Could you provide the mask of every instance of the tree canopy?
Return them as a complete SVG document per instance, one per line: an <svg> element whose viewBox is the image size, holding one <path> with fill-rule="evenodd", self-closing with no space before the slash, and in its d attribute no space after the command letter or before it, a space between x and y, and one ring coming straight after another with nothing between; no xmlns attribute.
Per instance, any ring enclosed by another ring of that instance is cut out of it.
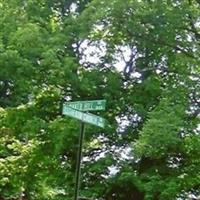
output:
<svg viewBox="0 0 200 200"><path fill-rule="evenodd" d="M107 126L103 129L90 125L86 125L84 143L80 195L86 199L105 200L169 200L198 199L200 195L200 81L200 0L194 0L80 0L12 0L8 1L0 0L0 184L0 200L73 200L77 149L78 149L79 121L62 115L62 106L64 102L70 101L103 99L107 101L106 110L95 112L107 120Z"/></svg>

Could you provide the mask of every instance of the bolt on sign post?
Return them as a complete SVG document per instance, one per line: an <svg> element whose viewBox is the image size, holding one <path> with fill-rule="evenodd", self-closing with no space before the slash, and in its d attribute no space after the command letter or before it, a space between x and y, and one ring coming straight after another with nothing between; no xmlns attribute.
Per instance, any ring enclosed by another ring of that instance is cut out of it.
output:
<svg viewBox="0 0 200 200"><path fill-rule="evenodd" d="M75 187L75 193L74 200L78 200L79 198L80 179L81 173L82 150L85 125L85 123L87 123L104 128L105 124L105 119L103 118L90 113L86 113L82 111L92 111L105 110L106 100L93 100L91 101L83 101L67 102L63 104L62 114L77 119L81 121L80 133L79 140L79 146L77 158L76 174Z"/></svg>

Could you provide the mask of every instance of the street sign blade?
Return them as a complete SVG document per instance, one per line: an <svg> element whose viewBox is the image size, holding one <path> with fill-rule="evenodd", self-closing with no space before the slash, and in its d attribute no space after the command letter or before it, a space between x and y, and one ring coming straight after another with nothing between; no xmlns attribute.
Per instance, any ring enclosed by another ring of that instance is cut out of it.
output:
<svg viewBox="0 0 200 200"><path fill-rule="evenodd" d="M63 107L63 114L77 119L82 121L88 123L104 128L105 124L105 119L101 117L88 113L84 113L80 111L74 109L65 105Z"/></svg>
<svg viewBox="0 0 200 200"><path fill-rule="evenodd" d="M93 100L89 101L83 101L67 102L63 104L66 106L68 106L77 110L82 111L90 111L101 110L105 110L106 100Z"/></svg>

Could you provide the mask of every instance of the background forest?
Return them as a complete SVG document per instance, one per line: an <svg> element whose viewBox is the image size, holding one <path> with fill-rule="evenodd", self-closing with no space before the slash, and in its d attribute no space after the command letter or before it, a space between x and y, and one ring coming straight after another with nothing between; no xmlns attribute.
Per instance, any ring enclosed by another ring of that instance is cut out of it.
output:
<svg viewBox="0 0 200 200"><path fill-rule="evenodd" d="M87 124L84 142L81 191L80 195L86 199L105 200L190 200L200 199L200 14L200 0L8 0L0 0L0 200L72 200L74 193L74 181L79 131L80 127L78 121L62 115L62 104L67 101L107 99L106 110L95 113L107 119L107 126L103 129Z"/></svg>

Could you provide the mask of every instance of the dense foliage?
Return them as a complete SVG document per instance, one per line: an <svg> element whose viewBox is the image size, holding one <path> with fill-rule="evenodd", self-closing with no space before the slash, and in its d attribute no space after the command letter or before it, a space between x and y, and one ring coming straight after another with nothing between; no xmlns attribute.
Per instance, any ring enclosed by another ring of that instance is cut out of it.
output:
<svg viewBox="0 0 200 200"><path fill-rule="evenodd" d="M200 0L91 0L8 0L0 0L0 184L0 200L56 200L73 199L74 191L74 179L79 131L79 124L76 120L63 116L61 111L63 102L73 100L107 99L106 111L95 113L107 119L107 124L104 130L87 124L84 142L84 153L80 196L100 200L156 200L197 199L200 194L200 113L200 13Z"/></svg>

